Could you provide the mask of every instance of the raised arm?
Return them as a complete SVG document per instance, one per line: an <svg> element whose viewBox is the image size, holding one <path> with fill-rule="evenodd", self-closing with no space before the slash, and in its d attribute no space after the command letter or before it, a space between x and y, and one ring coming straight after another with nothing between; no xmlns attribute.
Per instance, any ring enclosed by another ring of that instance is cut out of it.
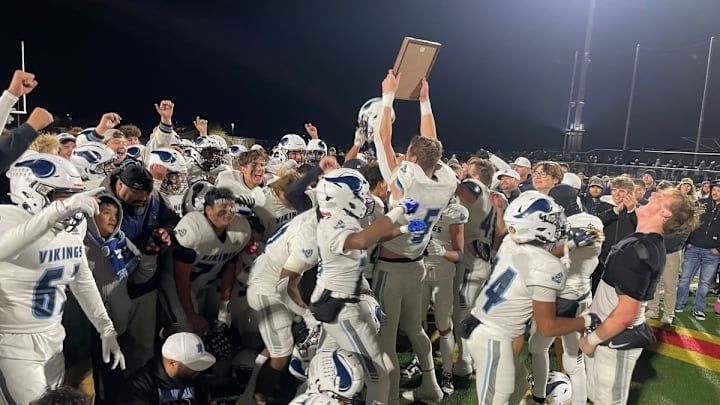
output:
<svg viewBox="0 0 720 405"><path fill-rule="evenodd" d="M437 139L437 134L435 122L431 107L429 96L429 85L426 79L423 77L419 98L421 114L420 131L420 135L428 138Z"/></svg>
<svg viewBox="0 0 720 405"><path fill-rule="evenodd" d="M380 121L379 136L375 136L373 140L376 148L379 167L385 181L390 182L392 172L397 165L395 154L392 144L392 116L393 112L392 105L397 90L399 86L400 74L396 77L393 71L389 69L388 73L382 83L382 89L383 93L382 100L382 109Z"/></svg>

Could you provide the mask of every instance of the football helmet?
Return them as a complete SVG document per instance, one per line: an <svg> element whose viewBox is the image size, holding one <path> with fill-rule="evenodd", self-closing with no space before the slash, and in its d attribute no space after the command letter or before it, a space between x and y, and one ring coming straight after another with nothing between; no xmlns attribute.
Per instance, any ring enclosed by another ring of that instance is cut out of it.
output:
<svg viewBox="0 0 720 405"><path fill-rule="evenodd" d="M333 393L342 398L349 399L362 390L364 383L364 373L361 361L357 354L339 348L333 351L319 351L309 364L307 375L308 393L319 392L328 392Z"/></svg>
<svg viewBox="0 0 720 405"><path fill-rule="evenodd" d="M373 295L369 294L361 294L359 297L361 306L363 310L368 316L377 333L379 333L380 327L385 315L378 301Z"/></svg>
<svg viewBox="0 0 720 405"><path fill-rule="evenodd" d="M307 144L307 152L306 154L305 163L317 166L320 161L323 157L327 156L327 146L325 142L319 139L310 139Z"/></svg>
<svg viewBox="0 0 720 405"><path fill-rule="evenodd" d="M307 146L304 139L299 135L291 133L283 135L278 145L278 149L283 153L286 158L291 158L299 164L304 163Z"/></svg>
<svg viewBox="0 0 720 405"><path fill-rule="evenodd" d="M229 151L228 153L232 161L233 160L237 158L243 153L248 152L248 149L244 145L234 144L229 147Z"/></svg>
<svg viewBox="0 0 720 405"><path fill-rule="evenodd" d="M99 180L111 173L114 168L114 162L116 158L115 152L106 145L99 142L85 142L74 149L69 161L75 166L84 180Z"/></svg>
<svg viewBox="0 0 720 405"><path fill-rule="evenodd" d="M186 162L184 156L174 149L169 147L155 149L150 153L146 164L147 168L154 164L158 164L163 166L168 170L163 180L160 191L165 194L172 195L179 195L185 192L188 187L188 171Z"/></svg>
<svg viewBox="0 0 720 405"><path fill-rule="evenodd" d="M572 403L572 392L571 381L567 375L558 371L550 371L548 375L546 391L546 403L550 405L568 405Z"/></svg>
<svg viewBox="0 0 720 405"><path fill-rule="evenodd" d="M126 155L138 161L142 162L143 154L146 148L145 145L139 144L135 144L137 145L132 145L126 148Z"/></svg>
<svg viewBox="0 0 720 405"><path fill-rule="evenodd" d="M352 169L342 168L336 169L326 174L318 183L316 190L319 209L325 215L332 215L343 210L352 216L359 219L365 217L368 213L373 211L374 205L374 201L369 193L369 184L359 171Z"/></svg>
<svg viewBox="0 0 720 405"><path fill-rule="evenodd" d="M504 215L504 220L507 226L510 237L517 243L525 243L535 241L542 243L555 243L566 237L570 225L561 207L550 198L536 191L526 191L508 205Z"/></svg>
<svg viewBox="0 0 720 405"><path fill-rule="evenodd" d="M81 175L73 164L61 156L43 153L32 153L24 156L17 160L5 174L9 179L11 201L32 214L36 214L51 204L58 194L71 194L83 192L85 188ZM81 212L69 218L63 219L61 223L65 229L71 229L77 226L85 218Z"/></svg>
<svg viewBox="0 0 720 405"><path fill-rule="evenodd" d="M357 126L358 124L358 130L363 133L367 142L372 142L375 135L379 134L380 120L382 110L383 110L381 97L376 97L366 101L361 107L358 113ZM396 116L394 110L392 111L391 122L394 123Z"/></svg>
<svg viewBox="0 0 720 405"><path fill-rule="evenodd" d="M214 188L212 184L206 181L201 180L194 183L188 188L183 199L183 215L196 211L199 212L204 212L205 196L207 192Z"/></svg>
<svg viewBox="0 0 720 405"><path fill-rule="evenodd" d="M199 153L199 160L197 156L193 156L197 161L198 166L205 171L210 171L218 167L224 163L224 157L227 150L227 144L223 139L215 135L208 135L210 136L196 138L194 145L195 150Z"/></svg>

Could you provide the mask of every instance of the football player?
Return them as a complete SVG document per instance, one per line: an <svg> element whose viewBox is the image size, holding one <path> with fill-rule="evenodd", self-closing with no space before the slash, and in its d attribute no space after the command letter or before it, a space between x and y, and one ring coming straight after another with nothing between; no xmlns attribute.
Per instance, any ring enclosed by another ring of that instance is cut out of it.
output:
<svg viewBox="0 0 720 405"><path fill-rule="evenodd" d="M496 210L493 200L493 194L497 197L497 193L491 193L489 188L493 177L494 169L492 163L485 159L474 158L467 161L467 177L461 183L457 190L458 199L463 206L467 208L469 217L467 223L464 227L465 253L456 273L454 285L456 293L453 308L453 323L458 326L469 312L476 297L483 283L489 276L494 245L498 223L498 215L502 215L501 211ZM459 328L454 328L455 338L458 344L458 357L453 367L453 373L458 376L467 377L473 372L472 362L464 342L461 338Z"/></svg>
<svg viewBox="0 0 720 405"><path fill-rule="evenodd" d="M222 188L212 188L204 195L203 212L198 211L187 213L173 230L178 243L173 246L174 269L162 273L162 288L165 295L163 302L172 315L180 331L194 332L201 335L209 330L210 326L204 314L206 294L212 294L217 280L221 278L221 301L229 301L239 255L244 249L250 239L251 228L245 217L236 214L238 208L235 197L230 190Z"/></svg>
<svg viewBox="0 0 720 405"><path fill-rule="evenodd" d="M125 361L116 338L117 334L104 306L87 262L83 240L86 232L85 216L92 217L100 211L95 196L104 188L85 191L80 174L68 160L56 155L37 153L20 158L7 172L10 182L10 198L15 205L0 205L0 247L0 360L0 402L27 404L43 394L46 387L59 385L62 381L65 368L62 350L65 333L61 320L68 286L91 322L101 336L103 360L109 363L111 354L114 358L113 367L125 368Z"/></svg>
<svg viewBox="0 0 720 405"><path fill-rule="evenodd" d="M556 306L558 316L569 317L578 316L588 308L591 301L591 275L597 265L602 243L603 223L597 216L583 212L578 204L578 190L568 185L563 184L552 187L548 195L562 207L571 227L570 236L574 236L571 243L569 237L566 246L581 244L570 251L561 260L568 262L569 267L565 287L558 295ZM580 337L578 331L562 336L563 353L562 362L564 370L569 376L572 383L572 405L585 405L587 401L586 375L583 355L579 353L578 341ZM533 377L535 381L532 392L536 402L542 403L541 399L545 397L550 366L548 351L555 337L546 337L533 325L528 345L532 358ZM598 237L586 237L588 233L595 233ZM575 242L576 237L579 242Z"/></svg>
<svg viewBox="0 0 720 405"><path fill-rule="evenodd" d="M318 245L316 240L318 216L316 209L306 211L283 226L266 242L264 253L257 258L250 272L247 293L248 305L259 314L259 330L266 348L256 363L263 364L259 370L255 370L246 389L247 402L250 403L250 395L254 394L256 400L261 403L267 400L288 364L293 348L293 335L291 330L293 314L287 305L291 305L298 315L303 315L309 330L315 322L301 297L298 287L302 274L317 264L318 258ZM253 383L256 379L260 382L256 387Z"/></svg>
<svg viewBox="0 0 720 405"><path fill-rule="evenodd" d="M188 171L186 162L184 156L179 152L172 148L160 148L150 152L148 159L145 164L153 175L154 181L154 190L158 190L160 196L168 207L175 211L179 216L183 216L183 200L185 192L188 188Z"/></svg>
<svg viewBox="0 0 720 405"><path fill-rule="evenodd" d="M389 381L387 377L388 369L392 366L388 355L381 350L378 340L375 316L360 301L360 294L369 287L362 276L366 260L366 249L382 238L398 236L405 232L416 231L420 238L425 231L425 224L419 220L413 220L399 229L394 224L407 214L414 214L418 208L417 202L408 198L399 201L397 206L364 230L358 221L368 213L368 206L372 201L369 195L369 185L359 172L351 169L336 169L320 180L316 189L321 218L317 226L317 238L320 260L316 285L310 300L310 308L314 317L321 322L323 330L343 349L356 353L362 359L367 388L366 403L370 405L374 403L388 404Z"/></svg>
<svg viewBox="0 0 720 405"><path fill-rule="evenodd" d="M411 217L421 219L429 227L423 235L405 235L382 243L374 273L373 288L386 315L380 333L382 350L389 355L394 363L390 373L390 401L394 404L399 402L399 371L396 346L398 328L402 329L408 337L418 358L422 374L422 383L418 389L402 394L407 400L440 400L443 396L435 375L430 341L422 326L422 281L424 276L423 253L430 239L430 230L437 222L442 212L455 192L457 180L453 171L441 161L442 145L438 140L429 98L429 87L427 81L423 79L419 98L421 110L420 136L412 138L403 161L398 163L392 144L392 103L400 80L391 69L382 83L383 95L379 134L374 140L381 172L390 186L389 207L395 207L406 195L419 198L420 209Z"/></svg>
<svg viewBox="0 0 720 405"><path fill-rule="evenodd" d="M477 367L476 383L478 403L482 405L519 403L527 388L527 381L516 377L516 368L521 366L513 349L513 340L525 332L526 325L533 316L541 333L546 336L558 336L590 326L593 318L589 315L577 318L557 318L555 311L556 296L564 288L566 272L559 258L548 250L563 242L568 228L568 223L560 207L549 198L535 191L526 191L508 206L503 218L510 234L502 242L496 256L490 277L480 291L471 312L458 327L462 329L462 337L467 340L467 348Z"/></svg>
<svg viewBox="0 0 720 405"><path fill-rule="evenodd" d="M699 226L699 217L701 209L695 202L675 188L670 189L652 193L648 203L635 209L638 222L636 232L623 239L611 249L606 260L605 270L592 302L591 309L603 322L592 333L580 339L580 347L587 356L588 397L595 404L627 404L633 369L644 348L655 342L655 335L645 320L645 302L653 298L655 288L664 268L666 253L662 234L690 232Z"/></svg>

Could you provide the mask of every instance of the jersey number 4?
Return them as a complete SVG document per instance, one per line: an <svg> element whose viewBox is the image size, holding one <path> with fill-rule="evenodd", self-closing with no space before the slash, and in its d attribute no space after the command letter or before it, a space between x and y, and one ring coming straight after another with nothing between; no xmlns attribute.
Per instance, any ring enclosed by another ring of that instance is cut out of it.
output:
<svg viewBox="0 0 720 405"><path fill-rule="evenodd" d="M504 296L507 290L510 286L517 275L517 272L511 268L507 268L501 275L485 288L485 294L487 298L482 310L486 313L494 307L507 300Z"/></svg>
<svg viewBox="0 0 720 405"><path fill-rule="evenodd" d="M47 319L54 315L57 304L58 283L64 278L65 266L59 266L46 269L36 283L33 290L32 301L32 313L35 318L42 319ZM80 264L78 263L73 266L71 278L74 278L78 271ZM61 309L64 302L61 302Z"/></svg>

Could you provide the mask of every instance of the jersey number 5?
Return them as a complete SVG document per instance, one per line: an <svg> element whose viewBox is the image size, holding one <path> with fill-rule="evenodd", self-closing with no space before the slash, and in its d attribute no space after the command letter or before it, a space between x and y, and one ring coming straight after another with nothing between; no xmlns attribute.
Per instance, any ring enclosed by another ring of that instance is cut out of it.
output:
<svg viewBox="0 0 720 405"><path fill-rule="evenodd" d="M414 245L422 243L425 235L431 230L439 216L442 210L435 208L429 208L426 213L425 217L423 219L426 225L425 231L421 234L413 234L409 242Z"/></svg>

